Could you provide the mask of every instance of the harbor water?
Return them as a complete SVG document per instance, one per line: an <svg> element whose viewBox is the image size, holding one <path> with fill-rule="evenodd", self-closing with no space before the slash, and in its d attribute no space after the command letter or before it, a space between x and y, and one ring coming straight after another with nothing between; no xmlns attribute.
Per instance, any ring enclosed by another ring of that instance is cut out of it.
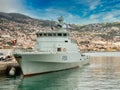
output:
<svg viewBox="0 0 120 90"><path fill-rule="evenodd" d="M51 73L34 76L25 78L20 77L22 76L14 77L0 76L0 90L120 90L120 52L113 52L111 53L87 53L87 55L90 55L90 64L79 68L63 71Z"/></svg>

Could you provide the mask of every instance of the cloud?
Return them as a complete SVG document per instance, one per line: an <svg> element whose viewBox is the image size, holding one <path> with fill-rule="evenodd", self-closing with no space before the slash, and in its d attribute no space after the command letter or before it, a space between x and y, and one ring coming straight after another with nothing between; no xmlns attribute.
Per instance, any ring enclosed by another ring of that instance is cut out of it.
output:
<svg viewBox="0 0 120 90"><path fill-rule="evenodd" d="M96 1L90 3L89 8L90 6L90 10L92 10L96 9L97 6L100 5L100 0L96 0Z"/></svg>
<svg viewBox="0 0 120 90"><path fill-rule="evenodd" d="M75 0L76 3L79 4L86 6L88 6L90 10L93 10L97 8L97 6L101 4L100 0L93 0L95 1L91 0Z"/></svg>
<svg viewBox="0 0 120 90"><path fill-rule="evenodd" d="M120 11L119 10L116 10L109 12L102 16L104 16L103 19L103 23L104 21L107 22L105 21L109 22L113 22L120 21Z"/></svg>
<svg viewBox="0 0 120 90"><path fill-rule="evenodd" d="M66 11L60 9L55 9L55 8L48 8L44 10L43 9L37 9L35 12L34 10L30 10L28 14L30 13L34 13L33 15L32 14L29 15L35 18L44 19L44 20L51 20L52 18L53 20L57 21L57 17L62 16L64 17L64 21L68 23L79 23L80 21L79 20L81 19L80 16L77 15L74 15ZM35 13L36 13L36 14Z"/></svg>
<svg viewBox="0 0 120 90"><path fill-rule="evenodd" d="M113 10L110 12L100 12L96 14L91 14L90 16L86 17L80 17L79 15L73 14L64 10L52 8L48 8L44 10L42 9L33 10L35 9L32 10L32 8L30 11L26 11L26 14L32 17L41 19L50 20L52 19L56 21L57 19L57 17L62 16L64 17L65 21L65 22L69 23L82 24L98 23L105 22L120 21L120 11L118 10Z"/></svg>
<svg viewBox="0 0 120 90"><path fill-rule="evenodd" d="M96 15L94 15L94 14L90 16L91 21L92 19L96 19L100 16Z"/></svg>
<svg viewBox="0 0 120 90"><path fill-rule="evenodd" d="M70 12L70 10L58 8L53 8L53 6L44 8L45 9L41 9L41 7L34 8L32 4L28 6L24 3L23 4L24 0L0 0L0 12L9 12L22 13L26 15L30 16L34 18L44 19L49 20L47 19L51 20L49 19L57 20L58 15L59 16L63 16L65 18L65 22L69 23L84 24L97 23L101 22L105 22L120 21L120 13L119 6L120 4L118 3L114 5L113 4L113 8L111 5L106 6L106 1L104 2L101 0L72 0L74 1L74 7L76 8L75 10ZM81 7L81 9L76 6L75 5L77 5ZM105 7L103 8L101 10L101 7Z"/></svg>
<svg viewBox="0 0 120 90"><path fill-rule="evenodd" d="M102 19L105 21L112 21L116 20L115 16L112 14L110 14L106 16Z"/></svg>
<svg viewBox="0 0 120 90"><path fill-rule="evenodd" d="M94 14L90 15L89 20L93 22L96 21L96 23L103 22L113 22L120 21L120 10L113 10L109 12L101 12L97 14Z"/></svg>
<svg viewBox="0 0 120 90"><path fill-rule="evenodd" d="M44 11L41 9L36 10L37 12L32 11L34 12L34 15L32 17L43 19L49 20L52 19L56 21L57 21L57 17L62 16L64 17L64 21L67 23L82 24L99 23L98 22L97 18L93 18L98 16L94 15L90 17L92 18L82 18L78 15L75 15L66 11L58 9L50 8L46 9ZM35 15L36 12L38 14ZM39 11L39 15L38 13Z"/></svg>
<svg viewBox="0 0 120 90"><path fill-rule="evenodd" d="M23 8L22 0L0 0L0 12L20 12L24 9Z"/></svg>
<svg viewBox="0 0 120 90"><path fill-rule="evenodd" d="M34 15L34 17L36 17L36 18L42 18L42 19L53 19L56 20L57 17L59 16L63 16L65 18L65 20L67 20L70 21L70 18L72 18L76 16L73 16L71 13L67 12L68 11L60 10L60 9L48 8L44 10L41 9L36 10L36 13L38 13L38 14ZM34 11L33 12L34 12ZM39 12L39 13L38 13ZM69 19L68 19L69 18Z"/></svg>

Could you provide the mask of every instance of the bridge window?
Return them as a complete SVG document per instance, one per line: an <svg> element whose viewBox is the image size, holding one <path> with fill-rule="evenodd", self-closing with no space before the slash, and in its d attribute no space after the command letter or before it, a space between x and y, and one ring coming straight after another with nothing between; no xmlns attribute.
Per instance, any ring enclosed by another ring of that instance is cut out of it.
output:
<svg viewBox="0 0 120 90"><path fill-rule="evenodd" d="M40 33L39 36L42 36L42 33Z"/></svg>
<svg viewBox="0 0 120 90"><path fill-rule="evenodd" d="M53 36L56 36L56 33L53 33Z"/></svg>
<svg viewBox="0 0 120 90"><path fill-rule="evenodd" d="M38 32L37 34L36 32L37 38L39 36Z"/></svg>
<svg viewBox="0 0 120 90"><path fill-rule="evenodd" d="M58 36L62 36L62 33L58 33Z"/></svg>
<svg viewBox="0 0 120 90"><path fill-rule="evenodd" d="M52 36L52 33L48 33L48 36Z"/></svg>
<svg viewBox="0 0 120 90"><path fill-rule="evenodd" d="M68 33L36 33L37 37L39 37L46 36L44 37L49 36L53 36L56 37L54 36L64 37L68 36Z"/></svg>
<svg viewBox="0 0 120 90"><path fill-rule="evenodd" d="M67 36L67 33L63 33L63 36Z"/></svg>
<svg viewBox="0 0 120 90"><path fill-rule="evenodd" d="M44 36L47 36L46 32L45 34L44 32Z"/></svg>

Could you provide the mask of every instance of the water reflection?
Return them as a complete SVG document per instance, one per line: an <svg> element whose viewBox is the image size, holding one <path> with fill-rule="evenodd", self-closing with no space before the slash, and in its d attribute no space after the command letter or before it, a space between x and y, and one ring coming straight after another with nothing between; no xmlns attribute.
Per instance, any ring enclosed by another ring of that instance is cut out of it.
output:
<svg viewBox="0 0 120 90"><path fill-rule="evenodd" d="M120 57L98 57L92 56L90 59L90 65L85 66L81 68L74 69L65 71L52 73L40 75L39 76L35 76L21 79L20 77L13 78L9 78L4 76L0 76L0 90L120 90Z"/></svg>
<svg viewBox="0 0 120 90"><path fill-rule="evenodd" d="M81 74L81 78L80 80L81 84L79 84L78 89L79 90L79 89L82 90L80 89L89 90L120 90L120 85L119 87L120 81L120 57L91 57L90 64L90 66Z"/></svg>
<svg viewBox="0 0 120 90"><path fill-rule="evenodd" d="M90 69L91 73L93 73L95 75L106 75L106 78L111 78L112 77L116 78L120 78L120 57L91 57L91 63L90 61L91 65L91 69L90 67L91 71ZM92 68L92 64L94 67L94 65L97 66Z"/></svg>
<svg viewBox="0 0 120 90"><path fill-rule="evenodd" d="M37 90L35 89L42 90L69 90L73 89L78 86L79 83L78 82L79 74L83 71L82 67L80 72L79 69L79 68L75 69L66 71L58 72L48 74L36 76L25 78L23 79L22 83L19 88L22 88L22 90Z"/></svg>
<svg viewBox="0 0 120 90"><path fill-rule="evenodd" d="M18 86L20 85L21 81L20 77L11 78L4 76L0 76L0 90L18 90Z"/></svg>

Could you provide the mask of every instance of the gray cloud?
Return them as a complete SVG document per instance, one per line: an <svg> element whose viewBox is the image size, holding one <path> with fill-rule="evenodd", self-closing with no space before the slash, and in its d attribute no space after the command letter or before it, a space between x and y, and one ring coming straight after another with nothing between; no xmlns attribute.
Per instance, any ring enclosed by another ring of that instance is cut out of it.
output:
<svg viewBox="0 0 120 90"><path fill-rule="evenodd" d="M0 12L20 12L24 9L23 8L22 0L0 0Z"/></svg>

